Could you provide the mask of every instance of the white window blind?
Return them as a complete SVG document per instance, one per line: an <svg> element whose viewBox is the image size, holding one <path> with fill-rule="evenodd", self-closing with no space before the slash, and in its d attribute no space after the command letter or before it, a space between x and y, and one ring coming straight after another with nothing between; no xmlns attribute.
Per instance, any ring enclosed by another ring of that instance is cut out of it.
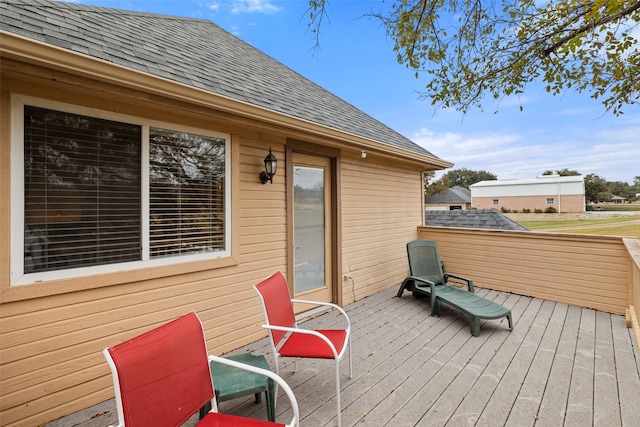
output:
<svg viewBox="0 0 640 427"><path fill-rule="evenodd" d="M24 106L24 247L24 272L29 273L99 265L137 260L141 257L140 228L140 162L141 126L105 120L29 106Z"/></svg>
<svg viewBox="0 0 640 427"><path fill-rule="evenodd" d="M151 127L149 133L149 170L150 258L217 251L225 250L225 139Z"/></svg>
<svg viewBox="0 0 640 427"><path fill-rule="evenodd" d="M14 108L20 108L19 128L12 135L24 135L24 140L12 140L12 147L20 146L14 158L22 167L13 168L16 173L12 180L12 188L17 201L23 200L25 204L12 210L12 227L17 233L12 239L23 241L13 247L25 255L12 263L12 284L21 284L43 279L71 277L177 262L227 256L229 252L230 232L229 135L210 131L176 126L127 116L34 99L31 104L15 97Z"/></svg>

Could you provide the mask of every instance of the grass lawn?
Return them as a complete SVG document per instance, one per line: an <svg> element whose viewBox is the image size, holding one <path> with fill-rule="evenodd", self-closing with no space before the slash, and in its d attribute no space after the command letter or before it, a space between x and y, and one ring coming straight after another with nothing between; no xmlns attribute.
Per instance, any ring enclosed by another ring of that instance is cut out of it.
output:
<svg viewBox="0 0 640 427"><path fill-rule="evenodd" d="M578 234L601 235L617 236L634 237L640 239L640 224L634 224L617 226L612 226L597 228L598 227L591 228L573 229L569 230L563 229L559 229L553 232L559 233Z"/></svg>
<svg viewBox="0 0 640 427"><path fill-rule="evenodd" d="M634 204L633 205L627 204L621 204L617 205L592 205L595 206L600 206L604 208L604 211L608 212L625 211L639 211L640 213L640 205Z"/></svg>
<svg viewBox="0 0 640 427"><path fill-rule="evenodd" d="M519 223L530 230L549 229L558 228L552 232L571 234L607 235L618 236L625 236L634 237L640 239L640 224L636 223L624 224L626 222L640 220L640 215L636 215L625 217L597 219L597 215L593 215L593 219L585 220L563 221L520 221ZM607 225L605 224L618 224L616 225ZM598 228L597 225L604 225Z"/></svg>
<svg viewBox="0 0 640 427"><path fill-rule="evenodd" d="M585 225L591 225L615 223L638 220L640 219L640 215L636 215L624 217L597 219L597 214L592 216L596 219L565 221L554 220L548 221L519 221L519 223L530 230L563 227L579 227Z"/></svg>

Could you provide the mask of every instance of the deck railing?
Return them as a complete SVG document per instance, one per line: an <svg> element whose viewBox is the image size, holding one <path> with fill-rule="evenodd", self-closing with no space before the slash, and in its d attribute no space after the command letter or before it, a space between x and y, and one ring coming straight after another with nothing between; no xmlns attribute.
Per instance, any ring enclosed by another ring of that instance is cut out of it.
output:
<svg viewBox="0 0 640 427"><path fill-rule="evenodd" d="M435 240L438 244L441 257L447 271L472 278L477 286L520 294L613 313L626 315L628 326L633 326L637 340L640 341L640 328L637 323L640 316L640 240L632 238L567 234L527 231L503 231L442 227L419 227L418 234L420 239Z"/></svg>
<svg viewBox="0 0 640 427"><path fill-rule="evenodd" d="M627 248L631 262L631 277L629 293L629 299L630 305L626 313L627 325L629 327L633 327L636 338L636 343L640 345L640 268L640 241L636 238L624 238L623 240L626 248Z"/></svg>

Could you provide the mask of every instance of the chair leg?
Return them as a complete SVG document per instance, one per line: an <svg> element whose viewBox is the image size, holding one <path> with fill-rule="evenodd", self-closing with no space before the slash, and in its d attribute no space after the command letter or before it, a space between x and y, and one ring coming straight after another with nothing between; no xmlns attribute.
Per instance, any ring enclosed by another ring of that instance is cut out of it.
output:
<svg viewBox="0 0 640 427"><path fill-rule="evenodd" d="M409 283L413 281L409 279L405 279L401 285L396 295L398 296L396 297L402 297L402 295L405 289Z"/></svg>
<svg viewBox="0 0 640 427"><path fill-rule="evenodd" d="M275 410L277 402L278 391L278 387L279 387L278 383L274 381L274 387L272 399L273 401L272 408L273 406L273 412L275 415ZM279 375L279 358L277 352L274 352L274 362L276 374Z"/></svg>
<svg viewBox="0 0 640 427"><path fill-rule="evenodd" d="M480 335L480 320L475 316L470 316L470 323L471 335L476 337Z"/></svg>
<svg viewBox="0 0 640 427"><path fill-rule="evenodd" d="M341 427L341 411L340 396L340 392L339 371L339 360L336 359L336 386L337 394L336 392L337 410L337 415L338 427Z"/></svg>
<svg viewBox="0 0 640 427"><path fill-rule="evenodd" d="M513 325L511 312L509 312L506 317L507 317L509 326L509 330L513 330Z"/></svg>
<svg viewBox="0 0 640 427"><path fill-rule="evenodd" d="M270 422L275 422L275 398L273 394L274 388L274 381L270 379L268 381L268 388L265 393L266 399L267 413L267 417Z"/></svg>
<svg viewBox="0 0 640 427"><path fill-rule="evenodd" d="M351 379L353 378L352 369L352 348L351 335L349 335L349 344L348 342L349 348L349 356L348 354L349 360L349 378Z"/></svg>
<svg viewBox="0 0 640 427"><path fill-rule="evenodd" d="M436 296L435 298L432 294L431 297L431 315L435 317L439 317L440 315L440 300L439 302Z"/></svg>

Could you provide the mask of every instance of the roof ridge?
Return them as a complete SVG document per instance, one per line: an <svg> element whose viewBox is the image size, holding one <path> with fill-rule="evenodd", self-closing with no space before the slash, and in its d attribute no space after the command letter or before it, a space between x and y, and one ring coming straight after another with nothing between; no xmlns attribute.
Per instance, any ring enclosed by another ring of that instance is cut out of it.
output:
<svg viewBox="0 0 640 427"><path fill-rule="evenodd" d="M104 6L99 6L84 4L74 3L58 0L54 0L55 5L50 2L43 3L30 0L2 0L15 4L23 4L27 6L42 9L58 10L62 8L66 8L72 10L79 11L85 14L95 14L116 16L120 15L135 16L145 16L173 21L191 21L212 22L211 20L204 18L188 17L141 11L121 9Z"/></svg>

